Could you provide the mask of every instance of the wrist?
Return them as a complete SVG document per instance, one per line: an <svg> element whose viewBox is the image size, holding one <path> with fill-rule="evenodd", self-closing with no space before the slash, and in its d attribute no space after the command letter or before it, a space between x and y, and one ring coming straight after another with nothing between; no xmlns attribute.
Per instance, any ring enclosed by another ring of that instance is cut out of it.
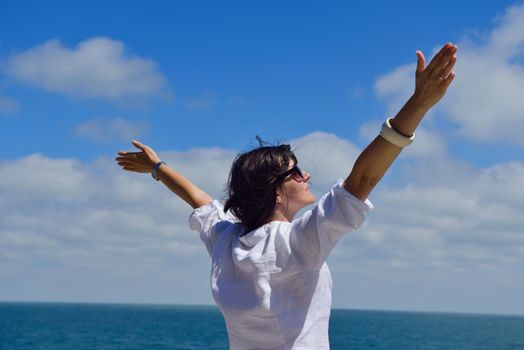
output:
<svg viewBox="0 0 524 350"><path fill-rule="evenodd" d="M157 181L161 180L159 178L159 176L158 171L162 164L166 164L167 165L164 161L158 161L152 168L151 173L152 177Z"/></svg>
<svg viewBox="0 0 524 350"><path fill-rule="evenodd" d="M423 115L431 108L433 104L432 104L426 99L422 98L419 94L415 93L409 98L409 99L407 103L405 104L409 104L411 108L417 111Z"/></svg>
<svg viewBox="0 0 524 350"><path fill-rule="evenodd" d="M391 123L393 120L393 118L387 118L383 125L381 129L380 135L385 139L391 143L401 148L403 148L411 144L415 138L415 134L407 135L402 133L395 129Z"/></svg>
<svg viewBox="0 0 524 350"><path fill-rule="evenodd" d="M399 133L403 135L408 136L412 135L419 124L429 109L428 105L423 102L417 95L413 95L405 104L395 117L391 122L391 126Z"/></svg>

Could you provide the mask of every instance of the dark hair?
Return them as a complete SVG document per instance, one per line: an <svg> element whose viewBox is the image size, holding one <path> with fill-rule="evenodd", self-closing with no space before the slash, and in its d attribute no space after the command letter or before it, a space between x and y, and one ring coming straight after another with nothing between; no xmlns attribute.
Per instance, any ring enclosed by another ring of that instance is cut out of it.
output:
<svg viewBox="0 0 524 350"><path fill-rule="evenodd" d="M228 181L227 190L227 197L224 208L226 212L230 210L240 221L246 229L244 234L267 223L271 216L276 205L276 192L281 183L277 181L277 177L288 169L290 161L298 162L289 144L273 146L262 146L263 141L257 136L260 146L247 152L238 155L233 162Z"/></svg>

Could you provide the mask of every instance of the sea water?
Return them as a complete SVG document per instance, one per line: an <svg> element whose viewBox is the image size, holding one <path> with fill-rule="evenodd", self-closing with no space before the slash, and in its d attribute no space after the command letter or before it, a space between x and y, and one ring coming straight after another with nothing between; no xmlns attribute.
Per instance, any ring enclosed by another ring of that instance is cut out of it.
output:
<svg viewBox="0 0 524 350"><path fill-rule="evenodd" d="M216 306L96 304L53 303L0 303L0 350L27 350L31 349L46 350L108 350L127 349L132 350L187 349L228 349L228 341L224 320ZM329 332L331 350L353 349L357 350L372 349L394 350L409 349L499 350L524 349L524 317L507 316L406 312L367 311L332 309Z"/></svg>

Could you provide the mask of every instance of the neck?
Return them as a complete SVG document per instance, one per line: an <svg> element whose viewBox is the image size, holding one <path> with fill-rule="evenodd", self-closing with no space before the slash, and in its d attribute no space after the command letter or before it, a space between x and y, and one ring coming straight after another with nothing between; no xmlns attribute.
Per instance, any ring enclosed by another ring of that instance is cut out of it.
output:
<svg viewBox="0 0 524 350"><path fill-rule="evenodd" d="M274 221L278 221L291 222L296 212L290 210L278 204L269 220L269 222Z"/></svg>

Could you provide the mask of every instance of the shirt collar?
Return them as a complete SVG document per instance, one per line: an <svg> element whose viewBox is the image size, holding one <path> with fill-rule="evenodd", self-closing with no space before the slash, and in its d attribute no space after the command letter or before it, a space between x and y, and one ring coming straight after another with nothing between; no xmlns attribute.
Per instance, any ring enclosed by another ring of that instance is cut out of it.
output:
<svg viewBox="0 0 524 350"><path fill-rule="evenodd" d="M253 230L242 236L238 238L243 244L247 246L252 247L259 243L259 242L267 237L275 226L276 227L286 222L280 221L272 221L254 230Z"/></svg>
<svg viewBox="0 0 524 350"><path fill-rule="evenodd" d="M256 244L268 236L269 232L267 225L267 224L263 226L251 231L244 235L239 238L240 241L245 245L251 247L255 246Z"/></svg>

